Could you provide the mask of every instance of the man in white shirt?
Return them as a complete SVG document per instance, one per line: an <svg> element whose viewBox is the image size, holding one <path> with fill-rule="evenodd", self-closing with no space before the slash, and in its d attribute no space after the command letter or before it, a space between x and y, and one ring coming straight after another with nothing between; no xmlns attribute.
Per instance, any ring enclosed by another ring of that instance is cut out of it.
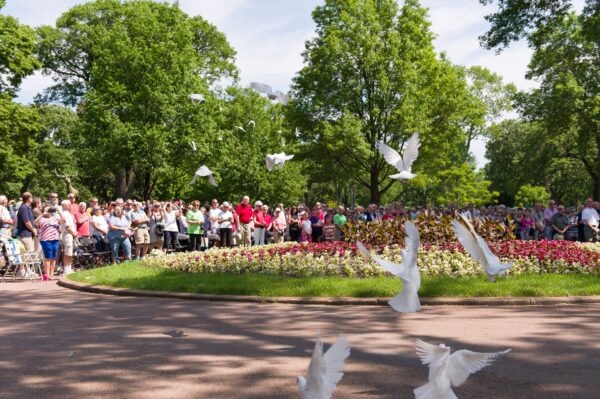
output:
<svg viewBox="0 0 600 399"><path fill-rule="evenodd" d="M60 226L62 250L63 252L63 275L67 275L73 272L71 267L74 250L74 241L77 236L77 231L75 227L75 220L72 214L69 210L71 207L71 200L64 200L61 204L62 210L61 215L64 221Z"/></svg>
<svg viewBox="0 0 600 399"><path fill-rule="evenodd" d="M598 240L599 230L599 224L600 218L597 211L594 207L594 202L592 198L588 198L586 202L586 207L582 213L582 222L584 226L584 236L586 242L593 242Z"/></svg>
<svg viewBox="0 0 600 399"><path fill-rule="evenodd" d="M209 210L208 215L210 223L210 230L209 235L210 233L209 239L214 239L218 241L220 240L219 233L219 221L218 221L221 210L219 207L219 202L214 198L211 203L211 207Z"/></svg>
<svg viewBox="0 0 600 399"><path fill-rule="evenodd" d="M233 214L229 209L230 205L226 200L222 205L221 210L218 217L219 228L220 242L221 247L232 247L232 230Z"/></svg>
<svg viewBox="0 0 600 399"><path fill-rule="evenodd" d="M10 239L12 232L12 228L14 224L14 220L12 219L7 207L6 207L8 202L7 197L3 195L0 195L0 239Z"/></svg>

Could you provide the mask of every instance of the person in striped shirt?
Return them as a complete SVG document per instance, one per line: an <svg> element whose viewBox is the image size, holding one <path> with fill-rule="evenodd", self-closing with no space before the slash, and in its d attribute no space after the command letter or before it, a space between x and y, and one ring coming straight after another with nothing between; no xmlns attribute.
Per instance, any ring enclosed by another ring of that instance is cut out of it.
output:
<svg viewBox="0 0 600 399"><path fill-rule="evenodd" d="M64 220L61 213L57 207L51 206L46 206L36 222L39 227L39 232L40 244L44 254L43 273L42 280L45 281L51 280L54 272L59 245L60 232L59 234L60 225Z"/></svg>

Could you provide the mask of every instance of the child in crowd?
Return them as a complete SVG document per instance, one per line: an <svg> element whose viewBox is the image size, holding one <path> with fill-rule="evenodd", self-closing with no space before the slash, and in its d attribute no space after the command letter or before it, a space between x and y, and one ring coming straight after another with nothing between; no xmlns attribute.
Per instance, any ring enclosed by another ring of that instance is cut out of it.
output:
<svg viewBox="0 0 600 399"><path fill-rule="evenodd" d="M323 230L324 240L328 242L332 242L335 240L336 230L335 226L333 223L331 215L328 214L325 219L325 226L324 224Z"/></svg>
<svg viewBox="0 0 600 399"><path fill-rule="evenodd" d="M532 216L531 215L531 211L528 209L526 209L520 221L521 233L521 238L524 240L530 240L531 238L531 233L534 227L535 222Z"/></svg>
<svg viewBox="0 0 600 399"><path fill-rule="evenodd" d="M301 219L302 231L300 242L312 242L312 224L309 218L309 216L307 212L303 211L299 215Z"/></svg>

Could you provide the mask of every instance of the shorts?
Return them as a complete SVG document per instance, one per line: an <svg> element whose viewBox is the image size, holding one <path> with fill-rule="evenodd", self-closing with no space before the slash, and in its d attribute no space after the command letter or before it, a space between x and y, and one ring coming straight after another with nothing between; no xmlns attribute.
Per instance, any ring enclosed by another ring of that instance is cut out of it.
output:
<svg viewBox="0 0 600 399"><path fill-rule="evenodd" d="M150 235L148 229L146 229L138 228L137 230L136 228L134 235L135 243L136 245L145 244L149 244L150 242Z"/></svg>
<svg viewBox="0 0 600 399"><path fill-rule="evenodd" d="M19 237L19 241L22 243L25 248L25 251L29 253L34 252L35 252L35 248L34 241L32 237Z"/></svg>
<svg viewBox="0 0 600 399"><path fill-rule="evenodd" d="M74 243L73 236L70 234L66 234L62 237L63 251L63 255L66 256L73 256L74 248Z"/></svg>
<svg viewBox="0 0 600 399"><path fill-rule="evenodd" d="M55 260L57 257L59 245L59 240L48 240L46 241L40 241L40 244L42 248L44 254L44 258L50 260Z"/></svg>

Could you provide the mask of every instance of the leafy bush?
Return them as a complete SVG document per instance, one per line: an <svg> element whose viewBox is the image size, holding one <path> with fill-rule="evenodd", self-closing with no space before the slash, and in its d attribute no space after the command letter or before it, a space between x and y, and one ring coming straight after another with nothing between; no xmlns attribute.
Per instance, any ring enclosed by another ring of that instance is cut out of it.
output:
<svg viewBox="0 0 600 399"><path fill-rule="evenodd" d="M368 223L360 221L349 221L344 227L345 238L350 242L360 241L374 245L404 245L404 225L406 221L402 216L394 219ZM456 237L451 227L451 223L455 216L431 214L427 211L418 216L414 222L419 230L422 243L439 244L456 241ZM514 223L510 220L508 226L493 220L483 219L478 219L473 221L475 229L479 235L489 242L501 241L514 239Z"/></svg>
<svg viewBox="0 0 600 399"><path fill-rule="evenodd" d="M528 184L521 186L515 197L515 201L516 205L524 207L533 207L537 203L542 203L544 204L548 202L550 198L550 195L544 187L538 186L534 186Z"/></svg>

